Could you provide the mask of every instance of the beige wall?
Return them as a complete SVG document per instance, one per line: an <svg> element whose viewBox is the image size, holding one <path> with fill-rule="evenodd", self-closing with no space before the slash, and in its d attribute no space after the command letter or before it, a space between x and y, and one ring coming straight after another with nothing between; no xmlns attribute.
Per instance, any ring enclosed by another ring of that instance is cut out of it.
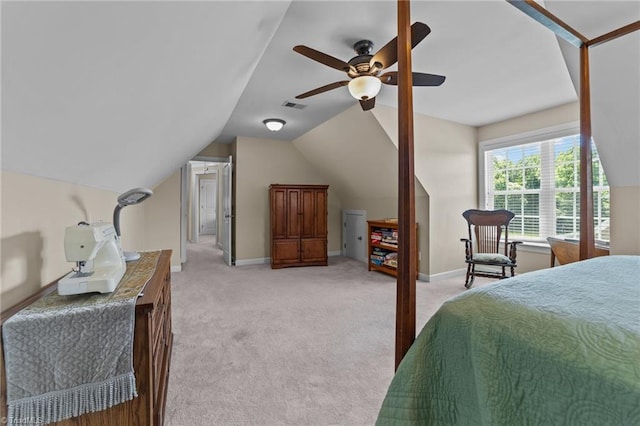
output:
<svg viewBox="0 0 640 426"><path fill-rule="evenodd" d="M415 175L428 194L428 212L424 216L416 214L416 220L422 223L422 229L428 229L428 258L423 251L421 270L428 261L428 271L431 276L461 269L465 266L461 261L464 257L464 248L458 240L466 234L466 223L461 215L464 210L477 207L477 139L476 128L419 114L414 114L414 135ZM398 146L398 128L397 109L377 105L373 113L392 142Z"/></svg>
<svg viewBox="0 0 640 426"><path fill-rule="evenodd" d="M415 173L418 180L416 187L416 220L419 224L419 242L422 259L420 263L421 274L431 275L460 269L464 253L459 241L466 229L461 214L465 209L477 206L477 180L476 163L477 141L475 128L417 114L414 118ZM369 112L363 112L358 104L327 121L293 142L307 160L336 182L341 195L343 209L367 210L367 218L397 217L398 162L397 137L397 109L379 105Z"/></svg>
<svg viewBox="0 0 640 426"><path fill-rule="evenodd" d="M357 103L351 108L325 122L292 142L304 158L332 182L332 186L339 195L343 210L364 210L368 220L398 217L398 152L372 111L364 112ZM416 182L416 220L419 224L418 241L419 248L425 261L420 263L420 270L424 275L429 273L428 240L428 196L420 184ZM336 230L337 235L342 232L341 228Z"/></svg>
<svg viewBox="0 0 640 426"><path fill-rule="evenodd" d="M516 273L523 273L548 268L550 265L550 253L548 248L539 248L534 251L523 247L520 245L517 252L517 263L518 265Z"/></svg>
<svg viewBox="0 0 640 426"><path fill-rule="evenodd" d="M568 123L579 121L579 104L575 102L570 103L551 108L485 126L478 127L478 141L484 141L527 132Z"/></svg>
<svg viewBox="0 0 640 426"><path fill-rule="evenodd" d="M417 237L418 241L419 269L420 273L427 277L430 275L429 266L429 240L430 228L427 220L422 219L429 217L429 197L419 183L416 183L416 193L415 212L418 229ZM367 220L374 220L398 217L398 201L397 197L391 197L389 198L351 198L344 200L342 208L345 210L365 210L367 215Z"/></svg>
<svg viewBox="0 0 640 426"><path fill-rule="evenodd" d="M1 227L1 305L4 309L35 293L38 289L70 271L75 264L66 261L63 244L65 228L74 225L83 220L91 222L102 221L111 223L118 194L111 191L104 190L15 173L3 171L1 175L1 206L2 210ZM142 205L125 207L121 212L120 217L123 248L130 251L144 249L145 204L151 201L153 196Z"/></svg>
<svg viewBox="0 0 640 426"><path fill-rule="evenodd" d="M288 184L329 184L328 201L328 251L339 251L341 242L340 225L340 201L328 180L303 158L291 142L238 137L235 143L235 248L236 262L242 264L243 261L254 261L270 257L270 224L268 190L270 183Z"/></svg>
<svg viewBox="0 0 640 426"><path fill-rule="evenodd" d="M102 221L112 223L118 193L64 182L3 171L1 187L2 216L1 221L1 307L4 309L35 293L38 289L70 271L75 264L66 261L63 244L65 228L84 220L91 222ZM176 173L154 188L154 195L142 204L127 207L120 211L121 241L123 249L129 251L165 249L173 249L172 266L180 266L180 240L180 174Z"/></svg>
<svg viewBox="0 0 640 426"><path fill-rule="evenodd" d="M196 156L212 157L225 158L232 154L232 144L211 143L200 152Z"/></svg>
<svg viewBox="0 0 640 426"><path fill-rule="evenodd" d="M180 267L180 223L181 201L180 197L181 191L181 175L179 169L153 189L154 195L138 207L144 208L144 250L172 249L171 265L174 270Z"/></svg>
<svg viewBox="0 0 640 426"><path fill-rule="evenodd" d="M362 111L359 103L339 114L293 141L294 145L303 157L325 176L330 179L343 201L353 198L397 198L398 156L397 148L392 144L379 123L371 112Z"/></svg>
<svg viewBox="0 0 640 426"><path fill-rule="evenodd" d="M342 209L366 211L367 220L397 217L398 205L397 191L398 167L398 152L375 116L372 112L365 112L357 105L336 116L300 137L293 142L300 153L332 182L342 201ZM428 276L429 271L428 212L428 196L420 183L416 182L416 220L419 224L418 243L424 261L420 263L420 272Z"/></svg>
<svg viewBox="0 0 640 426"><path fill-rule="evenodd" d="M611 254L625 254L640 255L640 186L614 187L610 187L611 215L611 227L610 231L611 241L610 250Z"/></svg>
<svg viewBox="0 0 640 426"><path fill-rule="evenodd" d="M397 137L396 110L378 105L374 112L365 113L354 107L337 116L293 142L242 138L229 145L207 147L200 155L220 157L234 155L235 251L237 260L263 259L270 257L268 198L267 189L270 183L306 183L329 184L329 251L339 251L341 243L341 208L366 210L368 219L397 216L396 185L388 182L397 178L397 151L393 146ZM577 120L577 104L569 104L487 126L477 129L419 115L414 118L415 130L416 175L429 194L416 184L416 219L420 226L421 273L432 275L460 269L463 254L459 239L467 230L459 216L464 209L477 205L476 142L539 129ZM39 288L68 272L73 265L65 260L63 246L64 228L83 220L111 222L118 193L4 171L1 175L1 292L3 309L34 293ZM141 205L128 207L121 212L122 244L125 250L173 249L172 267L180 267L180 175L177 171L153 189L155 195ZM611 254L640 254L640 225L637 218L640 207L640 186L611 187ZM548 253L520 250L518 271L523 272L548 267Z"/></svg>

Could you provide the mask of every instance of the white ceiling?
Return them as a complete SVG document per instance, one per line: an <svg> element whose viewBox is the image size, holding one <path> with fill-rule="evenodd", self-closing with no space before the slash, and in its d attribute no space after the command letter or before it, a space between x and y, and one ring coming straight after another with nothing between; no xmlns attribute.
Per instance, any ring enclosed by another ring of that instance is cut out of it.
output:
<svg viewBox="0 0 640 426"><path fill-rule="evenodd" d="M420 113L475 126L479 126L576 100L576 96L554 35L505 1L413 1L410 20L425 22L433 31L412 51L412 64L415 71L445 75L447 79L441 87L420 87L414 89L414 111ZM235 135L265 137L265 131L261 121L269 116L281 117L287 121L285 129L272 137L288 140L293 139L356 103L345 87L297 101L296 95L329 83L346 79L346 74L311 60L293 51L295 45L302 44L346 61L356 55L352 43L362 39L374 41L374 53L397 34L396 1L318 1L293 1L250 80L220 138L224 142L230 142ZM397 106L397 87L384 85L375 102L393 107ZM287 100L308 106L303 110L289 109L282 106Z"/></svg>
<svg viewBox="0 0 640 426"><path fill-rule="evenodd" d="M344 74L293 52L292 47L301 43L346 61L355 55L352 43L363 38L373 40L375 51L396 35L396 1L292 1L113 2L2 2L2 169L121 191L137 186L155 186L212 141L229 142L237 135L292 140L355 104L345 87L297 101L295 95L344 78ZM414 88L414 108L416 112L475 126L479 126L576 100L576 94L554 35L505 1L412 1L412 21L424 21L433 31L413 51L413 70L447 76L442 87ZM558 15L590 38L638 19L637 1L552 2ZM384 85L376 103L395 107L397 88ZM280 133L269 133L261 122L268 117L284 118L288 123ZM302 110L283 107L286 100L307 105Z"/></svg>

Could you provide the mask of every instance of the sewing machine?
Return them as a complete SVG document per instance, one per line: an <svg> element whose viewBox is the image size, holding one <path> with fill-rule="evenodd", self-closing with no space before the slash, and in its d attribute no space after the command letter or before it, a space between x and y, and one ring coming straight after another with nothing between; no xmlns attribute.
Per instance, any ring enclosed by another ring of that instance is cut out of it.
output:
<svg viewBox="0 0 640 426"><path fill-rule="evenodd" d="M58 281L58 294L63 295L69 295L93 292L108 293L114 291L126 271L126 265L118 236L113 225L108 223L91 223L81 222L80 224L66 228L64 242L65 253L67 261L76 263L76 268Z"/></svg>

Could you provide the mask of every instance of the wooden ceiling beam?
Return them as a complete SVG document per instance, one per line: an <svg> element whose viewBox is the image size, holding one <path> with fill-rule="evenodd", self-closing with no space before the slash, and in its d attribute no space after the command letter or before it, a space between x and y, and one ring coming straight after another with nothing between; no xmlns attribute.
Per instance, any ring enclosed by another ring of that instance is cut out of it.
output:
<svg viewBox="0 0 640 426"><path fill-rule="evenodd" d="M588 41L587 44L590 47L596 46L603 43L610 41L614 39L631 33L640 30L640 21L635 21L635 22L612 31Z"/></svg>
<svg viewBox="0 0 640 426"><path fill-rule="evenodd" d="M580 47L588 42L588 38L583 35L540 5L533 0L508 0L506 1L552 31L558 36L577 47Z"/></svg>

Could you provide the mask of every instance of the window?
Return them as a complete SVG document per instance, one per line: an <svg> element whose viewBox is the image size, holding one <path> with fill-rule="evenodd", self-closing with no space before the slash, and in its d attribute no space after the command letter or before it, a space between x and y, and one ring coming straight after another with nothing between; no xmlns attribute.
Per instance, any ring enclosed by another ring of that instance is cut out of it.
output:
<svg viewBox="0 0 640 426"><path fill-rule="evenodd" d="M480 143L481 204L487 209L507 209L516 214L509 227L510 237L528 241L543 241L549 236L579 239L580 226L579 151L580 138L575 124L559 128L508 138ZM592 141L594 216L595 240L609 242L609 187L595 147Z"/></svg>

